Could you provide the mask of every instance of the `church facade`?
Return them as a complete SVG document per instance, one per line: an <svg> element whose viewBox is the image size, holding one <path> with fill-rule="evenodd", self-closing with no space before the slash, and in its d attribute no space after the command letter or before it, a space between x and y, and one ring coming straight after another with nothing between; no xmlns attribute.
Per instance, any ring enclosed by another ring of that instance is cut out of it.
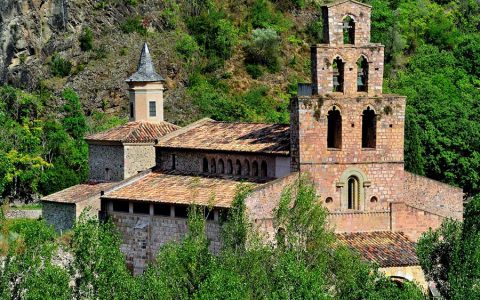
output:
<svg viewBox="0 0 480 300"><path fill-rule="evenodd" d="M231 123L203 119L181 128L163 120L163 78L156 73L146 43L143 48L137 72L128 79L130 98L130 123L86 138L90 148L90 181L44 197L43 216L59 230L67 230L86 206L94 207L93 213L112 218L123 237L122 249L134 273L142 272L164 243L171 240L180 240L187 230L186 213L188 205L195 204L211 208L206 215L208 236L212 240L211 251L218 251L221 246L219 216L231 206L238 184L250 185L253 191L246 200L249 219L269 238L274 236L273 213L283 189L304 174L310 177L324 206L329 210L329 222L341 240L358 251L367 259L376 261L388 275L423 281L414 250L414 243L422 233L430 228L437 228L445 218L463 219L463 190L404 171L404 132L406 97L382 93L384 58L382 45L370 42L370 6L351 0L346 0L322 7L325 42L311 47L312 83L299 85L298 96L291 99L291 124Z"/></svg>

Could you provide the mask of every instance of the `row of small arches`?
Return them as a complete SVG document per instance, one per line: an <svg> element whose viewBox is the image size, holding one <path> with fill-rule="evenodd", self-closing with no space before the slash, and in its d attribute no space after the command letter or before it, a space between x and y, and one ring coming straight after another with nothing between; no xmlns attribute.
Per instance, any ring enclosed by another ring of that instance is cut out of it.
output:
<svg viewBox="0 0 480 300"><path fill-rule="evenodd" d="M328 113L327 120L328 118L327 139L327 147L341 149L342 147L342 117L340 111L334 106ZM374 110L367 106L367 109L363 111L362 118L362 148L376 148L376 115Z"/></svg>
<svg viewBox="0 0 480 300"><path fill-rule="evenodd" d="M239 158L233 163L232 159L227 159L226 163L222 158L218 159L213 158L209 160L207 158L203 158L202 170L204 173L219 174L235 175L240 176L250 176L263 178L267 178L268 174L267 169L267 163L264 159L260 164L255 160L250 164L250 160L244 159L243 165Z"/></svg>

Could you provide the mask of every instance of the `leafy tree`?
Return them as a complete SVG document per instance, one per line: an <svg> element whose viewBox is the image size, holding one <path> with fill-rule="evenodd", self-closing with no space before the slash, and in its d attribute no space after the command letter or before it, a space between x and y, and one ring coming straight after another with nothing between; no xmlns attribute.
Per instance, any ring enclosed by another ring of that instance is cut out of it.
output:
<svg viewBox="0 0 480 300"><path fill-rule="evenodd" d="M273 72L278 71L280 64L280 38L275 30L267 28L268 29L257 29L253 30L251 40L247 43L246 47L247 55L246 62L248 63L265 65L269 70Z"/></svg>

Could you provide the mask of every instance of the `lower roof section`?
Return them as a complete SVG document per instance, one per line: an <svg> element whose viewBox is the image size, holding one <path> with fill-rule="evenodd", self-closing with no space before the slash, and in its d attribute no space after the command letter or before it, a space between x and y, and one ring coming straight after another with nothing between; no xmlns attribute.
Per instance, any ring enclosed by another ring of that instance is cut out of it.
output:
<svg viewBox="0 0 480 300"><path fill-rule="evenodd" d="M85 200L94 196L100 196L100 192L107 190L116 184L115 182L86 182L88 183L79 184L65 189L50 195L46 196L41 199L43 201L55 202L66 203L76 203Z"/></svg>
<svg viewBox="0 0 480 300"><path fill-rule="evenodd" d="M363 259L368 261L377 263L381 267L389 267L412 266L420 265L415 250L415 243L411 241L401 232L381 231L376 232L344 233L337 234L337 237L340 243L358 252Z"/></svg>
<svg viewBox="0 0 480 300"><path fill-rule="evenodd" d="M252 188L258 187L266 181L248 181L243 178L239 178L231 176L225 176L219 177L187 174L176 171L153 171L137 180L105 194L101 199L117 200L142 201L188 205L192 204L225 208L230 207L235 196L239 185L246 185Z"/></svg>

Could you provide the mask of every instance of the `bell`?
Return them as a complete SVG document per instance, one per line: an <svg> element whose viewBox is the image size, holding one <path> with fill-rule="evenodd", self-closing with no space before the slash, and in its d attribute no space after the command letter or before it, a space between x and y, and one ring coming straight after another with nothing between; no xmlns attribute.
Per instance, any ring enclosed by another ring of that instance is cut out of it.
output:
<svg viewBox="0 0 480 300"><path fill-rule="evenodd" d="M358 75L357 80L357 86L362 87L364 86L364 76L362 75Z"/></svg>
<svg viewBox="0 0 480 300"><path fill-rule="evenodd" d="M338 80L338 75L334 75L333 78L333 86L335 91L337 90L340 84Z"/></svg>

